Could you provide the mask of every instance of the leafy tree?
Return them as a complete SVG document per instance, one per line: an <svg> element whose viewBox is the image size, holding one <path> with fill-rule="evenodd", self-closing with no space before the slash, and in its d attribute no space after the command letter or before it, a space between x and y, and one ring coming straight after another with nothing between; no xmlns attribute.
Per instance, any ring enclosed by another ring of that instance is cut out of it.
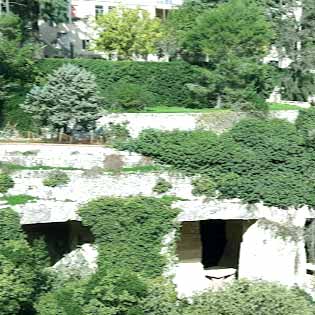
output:
<svg viewBox="0 0 315 315"><path fill-rule="evenodd" d="M22 24L23 36L26 37L31 36L36 39L39 39L39 26L38 24L41 19L47 22L54 23L59 23L68 21L69 4L69 0L26 0L12 1L10 0L10 11L20 17Z"/></svg>
<svg viewBox="0 0 315 315"><path fill-rule="evenodd" d="M201 90L198 86L192 86L192 91L198 94L208 92L209 106L224 107L230 107L243 110L267 109L264 100L273 87L274 83L271 79L274 75L271 67L267 65L262 65L261 58L268 53L273 34L272 26L266 18L263 8L251 0L232 0L226 3L219 4L213 8L202 10L198 17L186 15L187 19L184 24L183 30L179 37L184 36L185 50L194 56L199 55L205 56L203 61L205 80L199 84L207 90ZM206 57L209 62L204 62Z"/></svg>
<svg viewBox="0 0 315 315"><path fill-rule="evenodd" d="M197 18L196 22L189 36L191 46L190 47L192 51L196 45L201 48L202 52L207 55L211 63L216 63L231 56L242 58L250 58L258 61L262 57L268 52L273 33L270 24L267 20L261 7L257 5L254 1L248 0L231 0L230 2L220 5L213 9L205 11L201 16Z"/></svg>
<svg viewBox="0 0 315 315"><path fill-rule="evenodd" d="M46 85L40 86L35 85L29 93L21 107L26 112L32 114L35 121L42 125L48 126L55 130L62 130L66 133L71 133L74 128L81 128L86 131L91 130L95 127L95 121L99 118L100 104L97 87L95 80L95 76L84 69L70 64L65 64L48 76Z"/></svg>
<svg viewBox="0 0 315 315"><path fill-rule="evenodd" d="M273 24L276 34L275 40L273 44L277 51L280 61L287 57L290 64L288 69L283 69L280 83L283 89L283 95L287 98L294 100L306 101L308 97L315 94L315 79L314 75L311 71L315 66L315 44L313 35L315 30L314 15L315 17L315 3L311 0L302 0L304 1L292 0L281 1L273 0L261 0L260 2L265 6L269 18Z"/></svg>
<svg viewBox="0 0 315 315"><path fill-rule="evenodd" d="M9 14L0 15L0 73L7 82L23 84L32 80L36 72L35 61L36 46L29 44L23 44L22 39L22 35L21 22L20 18L15 15Z"/></svg>
<svg viewBox="0 0 315 315"><path fill-rule="evenodd" d="M179 53L183 57L188 59L191 57L196 58L197 48L196 46L193 54L188 48L190 39L189 38L189 33L193 28L199 15L205 11L215 6L220 3L225 2L225 0L185 0L183 5L169 13L168 17L162 26L164 30L164 35L159 44L163 51L172 56ZM198 53L202 53L199 50Z"/></svg>
<svg viewBox="0 0 315 315"><path fill-rule="evenodd" d="M149 54L156 52L156 44L162 35L160 28L160 19L151 19L149 13L138 8L136 9L131 9L122 7L118 7L110 11L109 13L97 18L96 22L99 35L95 42L95 46L97 50L108 53L110 56L116 53L119 60L131 59L135 56L140 56L145 57Z"/></svg>

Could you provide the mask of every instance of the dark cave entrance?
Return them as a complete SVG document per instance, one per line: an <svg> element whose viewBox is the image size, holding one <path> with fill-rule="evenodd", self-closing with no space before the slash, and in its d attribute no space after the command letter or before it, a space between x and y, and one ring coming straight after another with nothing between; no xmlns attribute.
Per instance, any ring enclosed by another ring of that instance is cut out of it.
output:
<svg viewBox="0 0 315 315"><path fill-rule="evenodd" d="M77 246L83 245L85 243L94 243L94 238L91 232L87 227L83 226L81 222L77 221L68 221L66 222L47 223L35 224L23 225L23 229L27 236L29 242L31 242L36 239L42 238L45 240L51 260L52 265L53 264L62 258L66 254L77 248Z"/></svg>
<svg viewBox="0 0 315 315"><path fill-rule="evenodd" d="M226 235L226 225L225 221L221 220L208 220L204 221L200 221L200 231L202 247L202 263L205 269L214 266L218 266L220 262L222 256L227 242Z"/></svg>

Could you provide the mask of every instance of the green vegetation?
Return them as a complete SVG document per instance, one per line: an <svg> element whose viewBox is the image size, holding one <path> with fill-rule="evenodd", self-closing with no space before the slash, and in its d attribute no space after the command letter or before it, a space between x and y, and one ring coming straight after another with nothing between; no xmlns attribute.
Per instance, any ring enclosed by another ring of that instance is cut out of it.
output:
<svg viewBox="0 0 315 315"><path fill-rule="evenodd" d="M119 61L121 62L112 61L81 59L66 60L62 59L44 59L39 62L38 66L43 75L49 74L64 64L69 63L80 66L84 68L95 75L98 88L102 97L106 100L106 91L115 83L119 81L127 82L141 86L156 96L156 104L168 105L170 104L181 107L190 106L192 103L189 90L185 85L189 83L196 83L200 81L202 77L199 67L194 66L182 61L178 61L169 63L143 62Z"/></svg>
<svg viewBox="0 0 315 315"><path fill-rule="evenodd" d="M65 64L48 76L46 85L41 86L35 85L27 95L25 101L21 106L24 111L32 115L35 122L40 126L44 125L55 131L61 131L67 134L72 134L74 130L88 131L95 129L96 120L100 117L100 97L98 96L97 87L95 80L95 76L86 70L74 65Z"/></svg>
<svg viewBox="0 0 315 315"><path fill-rule="evenodd" d="M269 110L300 110L301 108L301 107L294 105L287 104L283 103L269 103Z"/></svg>
<svg viewBox="0 0 315 315"><path fill-rule="evenodd" d="M29 202L33 202L38 198L28 195L20 194L22 195L7 195L3 197L3 200L7 201L7 203L11 206L28 203Z"/></svg>
<svg viewBox="0 0 315 315"><path fill-rule="evenodd" d="M69 183L70 179L68 175L66 173L59 170L58 170L51 172L43 181L43 185L50 187L55 187L65 185L68 183Z"/></svg>
<svg viewBox="0 0 315 315"><path fill-rule="evenodd" d="M156 45L158 41L163 35L161 31L161 21L156 18L151 18L150 14L145 10L138 8L125 8L120 5L106 14L97 17L96 21L97 27L100 33L98 38L95 41L95 48L99 51L108 53L110 58L113 55L117 55L119 60L132 60L134 56L141 56L145 58L150 54L157 53Z"/></svg>
<svg viewBox="0 0 315 315"><path fill-rule="evenodd" d="M123 172L124 173L143 173L156 172L160 172L168 169L168 167L160 165L141 165L137 166L129 167L124 167L118 170L119 171L105 170L108 171L116 173L119 172L119 173Z"/></svg>
<svg viewBox="0 0 315 315"><path fill-rule="evenodd" d="M197 4L195 10L192 2L188 11L185 5L176 12L174 18L170 14L169 26L167 32L171 38L175 35L175 39L180 46L177 50L192 63L196 63L202 66L203 80L194 84L187 85L195 99L208 104L206 107L230 108L247 111L267 111L267 106L265 99L272 90L276 82L276 74L271 66L263 64L261 60L266 54L273 38L272 24L268 20L262 7L254 1L248 0L230 0L212 8L202 9Z"/></svg>
<svg viewBox="0 0 315 315"><path fill-rule="evenodd" d="M151 106L153 107L148 107L141 110L141 112L148 113L204 113L219 112L223 111L226 112L231 111L230 109L208 108L193 108L187 107L165 106ZM299 110L302 108L298 106L282 103L269 103L268 105L268 109L272 111L275 110Z"/></svg>
<svg viewBox="0 0 315 315"><path fill-rule="evenodd" d="M163 178L159 178L156 184L153 188L153 192L155 192L159 194L162 194L168 192L171 188L172 190L172 184L168 182L168 181Z"/></svg>
<svg viewBox="0 0 315 315"><path fill-rule="evenodd" d="M162 239L174 226L173 220L176 216L178 212L171 208L171 202L168 198L130 197L128 198L103 198L97 199L88 203L80 209L80 214L84 225L89 226L96 239L96 243L99 244L100 256L99 260L100 268L104 265L108 268L111 266L120 267L125 270L135 271L147 276L156 276L160 275L166 262L164 257L159 253L162 245Z"/></svg>
<svg viewBox="0 0 315 315"><path fill-rule="evenodd" d="M144 87L136 84L123 81L121 80L111 85L105 92L106 94L105 102L106 104L106 109L116 112L116 111L121 112L140 111L149 106L156 103L155 96Z"/></svg>
<svg viewBox="0 0 315 315"><path fill-rule="evenodd" d="M47 254L42 242L38 241L34 242L33 246L29 245L25 240L25 236L20 226L18 215L11 208L1 209L0 216L0 304L1 314L5 315L20 314L34 314L33 304L38 297L49 285L47 276L44 271L44 268L47 267Z"/></svg>
<svg viewBox="0 0 315 315"><path fill-rule="evenodd" d="M12 178L7 174L2 172L1 174L0 172L0 193L4 193L8 191L10 188L14 187L14 182Z"/></svg>
<svg viewBox="0 0 315 315"><path fill-rule="evenodd" d="M128 122L123 122L125 123L120 123L114 124L116 123L110 123L108 126L98 129L98 133L102 135L104 142L109 145L113 145L115 143L127 140L130 136L127 126Z"/></svg>
<svg viewBox="0 0 315 315"><path fill-rule="evenodd" d="M192 191L193 195L197 196L204 195L208 197L215 197L216 195L216 187L217 189L215 182L209 177L205 176L201 176L201 177L196 178L192 181L193 189Z"/></svg>
<svg viewBox="0 0 315 315"><path fill-rule="evenodd" d="M42 165L30 166L26 166L12 163L4 162L0 162L0 168L1 170L9 173L12 172L22 170L65 170L63 171L70 170L80 170L82 169L70 167L58 167Z"/></svg>
<svg viewBox="0 0 315 315"><path fill-rule="evenodd" d="M157 314L177 314L176 295L173 287L165 279L161 280L160 276L166 263L165 258L161 255L162 239L174 226L174 219L178 212L171 208L171 202L168 198L129 197L127 198L100 198L89 202L80 209L83 224L90 227L96 239L99 251L98 270L94 275L84 280L71 281L57 286L51 291L41 297L35 307L40 315L52 315L59 314L70 315L77 314L81 315L92 314L133 315Z"/></svg>
<svg viewBox="0 0 315 315"><path fill-rule="evenodd" d="M315 187L313 181L313 175L315 156L313 148L305 137L304 125L312 131L314 126L308 124L308 117L305 123L300 122L306 113L302 110L296 126L283 120L271 119L247 118L238 123L230 130L219 136L210 131L197 130L193 131L167 131L147 130L141 133L137 139L128 141L120 146L120 148L140 153L153 158L159 163L171 166L176 169L189 174L198 174L206 176L211 181L207 184L209 189L209 195L213 195L214 186L219 193L219 198L239 198L248 203L256 203L261 201L268 206L276 206L282 208L308 206L315 207ZM202 188L197 182L196 192ZM313 109L309 109L305 112L312 113ZM204 189L201 193L208 194Z"/></svg>
<svg viewBox="0 0 315 315"><path fill-rule="evenodd" d="M184 308L183 315L201 315L205 314L228 315L251 315L255 314L266 315L309 315L313 314L314 303L309 299L307 299L305 294L297 289L289 289L281 285L260 281L252 282L241 280L231 284L226 288L210 294L207 292L193 299L193 303Z"/></svg>

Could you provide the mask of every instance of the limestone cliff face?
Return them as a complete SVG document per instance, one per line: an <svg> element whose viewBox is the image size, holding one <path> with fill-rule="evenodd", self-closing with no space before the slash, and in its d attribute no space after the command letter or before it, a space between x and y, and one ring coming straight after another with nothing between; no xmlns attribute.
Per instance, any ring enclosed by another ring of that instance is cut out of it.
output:
<svg viewBox="0 0 315 315"><path fill-rule="evenodd" d="M303 231L306 219L315 218L315 213L306 208L285 210L267 207L259 204L249 206L238 200L216 200L193 196L191 178L166 172L126 173L122 171L117 173L100 171L100 166L112 159L119 162L118 168L142 165L147 162L139 155L135 155L95 146L22 145L0 145L0 160L12 163L21 163L26 166L47 165L57 167L66 166L74 168L65 171L70 179L67 184L57 187L48 187L43 184L43 180L52 170L37 170L23 169L11 174L16 185L8 191L7 195L29 195L37 198L31 202L12 207L20 214L22 225L45 224L81 220L77 211L81 205L94 198L106 196L119 196L124 197L133 195L160 196L152 190L161 177L171 183L173 187L165 194L179 197L181 200L174 203L174 207L179 208L181 211L177 218L178 222L190 222L196 227L203 220L225 220L230 227L238 221L237 244L234 236L237 230L229 229L226 236L229 241L223 251L237 247L237 255L233 258L236 262L239 277L276 281L289 285L307 286L306 270L307 264ZM175 275L174 279L180 295L187 296L208 286L205 277L201 254L203 245L200 239L200 233L197 227L194 233L189 233L183 238L187 241L182 248L187 253L195 256L188 262L179 255L176 261L167 272ZM83 245L66 256L52 268L66 274L78 273L81 277L95 271L97 251L89 245ZM193 275L191 279L186 278L188 274Z"/></svg>

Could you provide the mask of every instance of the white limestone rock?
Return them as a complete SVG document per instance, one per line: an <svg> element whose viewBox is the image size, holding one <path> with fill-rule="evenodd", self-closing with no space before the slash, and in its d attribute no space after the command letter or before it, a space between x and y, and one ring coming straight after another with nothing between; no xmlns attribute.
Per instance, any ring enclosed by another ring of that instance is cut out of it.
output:
<svg viewBox="0 0 315 315"><path fill-rule="evenodd" d="M97 262L98 254L97 250L95 246L91 244L85 244L66 255L53 266L50 269L58 274L62 275L64 279L76 277L74 278L83 278L88 276L96 272L97 268Z"/></svg>

